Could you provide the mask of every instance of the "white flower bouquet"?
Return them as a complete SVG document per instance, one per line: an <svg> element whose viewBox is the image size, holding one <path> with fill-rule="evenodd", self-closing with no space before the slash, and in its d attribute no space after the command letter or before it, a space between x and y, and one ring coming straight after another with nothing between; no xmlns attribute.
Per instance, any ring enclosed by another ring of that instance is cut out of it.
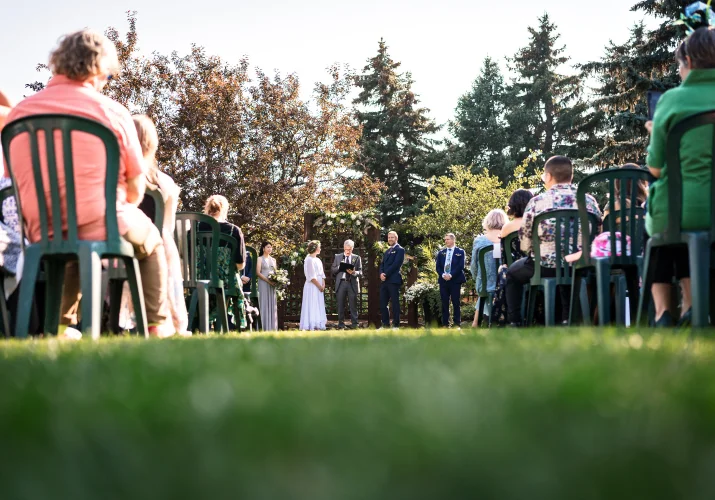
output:
<svg viewBox="0 0 715 500"><path fill-rule="evenodd" d="M290 283L289 276L287 270L281 269L277 269L269 274L268 279L270 281L275 285L277 299L281 301L285 300L285 296L286 290Z"/></svg>

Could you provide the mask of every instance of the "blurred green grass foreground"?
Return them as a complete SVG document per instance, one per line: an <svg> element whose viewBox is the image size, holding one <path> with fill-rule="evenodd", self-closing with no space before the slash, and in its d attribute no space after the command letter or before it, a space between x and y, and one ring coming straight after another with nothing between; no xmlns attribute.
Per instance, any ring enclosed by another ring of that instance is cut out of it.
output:
<svg viewBox="0 0 715 500"><path fill-rule="evenodd" d="M73 343L50 340L0 343L0 500L15 499L435 499L462 498L499 499L715 499L715 334L689 334L577 329L515 331L404 330L397 332L358 331L343 335L303 333L192 338L161 341L115 338Z"/></svg>

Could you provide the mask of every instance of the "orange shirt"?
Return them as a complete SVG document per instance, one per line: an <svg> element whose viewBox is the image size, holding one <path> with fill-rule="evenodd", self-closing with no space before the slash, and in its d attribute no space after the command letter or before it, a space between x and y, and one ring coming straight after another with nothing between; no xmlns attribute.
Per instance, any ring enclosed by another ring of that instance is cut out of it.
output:
<svg viewBox="0 0 715 500"><path fill-rule="evenodd" d="M128 219L133 210L128 210L125 215L127 180L144 174L144 165L140 143L130 113L124 106L95 90L91 84L74 81L62 75L55 75L42 91L21 101L10 113L6 122L38 114L68 114L92 119L106 126L115 133L119 144L120 156L117 196L117 213L120 234L125 234L131 223ZM72 137L72 150L76 196L79 238L85 240L106 240L104 189L106 172L106 153L102 140L81 132L73 132ZM21 202L26 234L31 243L41 239L38 204L33 176L28 134L22 134L14 139L10 147L10 157ZM51 230L51 203L43 134L39 134L40 158ZM58 181L63 194L65 188L61 134L57 133L55 137ZM67 228L65 203L62 203L63 230ZM5 175L10 176L6 167Z"/></svg>

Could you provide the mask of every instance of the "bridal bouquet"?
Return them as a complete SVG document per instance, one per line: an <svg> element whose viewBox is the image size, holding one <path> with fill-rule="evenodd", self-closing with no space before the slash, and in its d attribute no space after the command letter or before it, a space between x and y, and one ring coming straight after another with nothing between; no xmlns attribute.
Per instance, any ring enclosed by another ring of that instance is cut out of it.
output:
<svg viewBox="0 0 715 500"><path fill-rule="evenodd" d="M281 269L277 269L268 275L268 280L274 283L276 291L277 300L281 301L285 300L285 293L287 288L290 284L290 282L287 270Z"/></svg>

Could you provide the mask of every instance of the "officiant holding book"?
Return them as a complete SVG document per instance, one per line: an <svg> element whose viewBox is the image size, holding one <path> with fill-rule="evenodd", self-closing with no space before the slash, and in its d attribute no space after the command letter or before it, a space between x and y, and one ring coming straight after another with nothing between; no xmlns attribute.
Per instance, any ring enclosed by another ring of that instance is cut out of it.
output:
<svg viewBox="0 0 715 500"><path fill-rule="evenodd" d="M350 310L351 326L353 329L358 327L358 318L357 299L360 292L359 283L359 277L362 276L362 269L361 258L353 253L355 243L351 240L344 241L344 252L340 254L336 254L331 269L331 273L335 280L335 287L338 310L338 329L345 329L345 300L347 296Z"/></svg>

